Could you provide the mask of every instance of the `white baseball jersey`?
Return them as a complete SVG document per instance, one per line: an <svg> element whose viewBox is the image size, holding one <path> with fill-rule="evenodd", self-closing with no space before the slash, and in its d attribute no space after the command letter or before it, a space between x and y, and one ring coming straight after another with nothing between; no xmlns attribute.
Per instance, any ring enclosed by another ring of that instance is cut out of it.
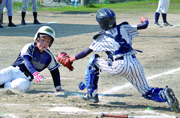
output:
<svg viewBox="0 0 180 118"><path fill-rule="evenodd" d="M161 13L167 13L167 12L169 8L170 0L159 0L158 8L157 8L156 12Z"/></svg>
<svg viewBox="0 0 180 118"><path fill-rule="evenodd" d="M142 66L136 57L135 59L135 53L132 49L130 52L123 54L119 54L115 55L114 53L113 57L114 61L104 59L100 57L96 58L95 62L94 62L100 69L105 71L113 75L119 75L125 77L134 87L138 89L138 91L142 94L146 94L151 88L148 84ZM109 51L112 53L113 53L118 50L120 46L118 42L116 42L113 38L103 35L98 36L89 47L91 49L95 52ZM137 30L137 27L134 27L130 25L127 24L125 25L120 26L120 31L123 39L125 39L127 43L131 45L132 47L132 42L133 38L139 34ZM117 29L116 27L106 31L107 34L109 34L114 37L118 34ZM116 60L119 57L124 57L124 59Z"/></svg>

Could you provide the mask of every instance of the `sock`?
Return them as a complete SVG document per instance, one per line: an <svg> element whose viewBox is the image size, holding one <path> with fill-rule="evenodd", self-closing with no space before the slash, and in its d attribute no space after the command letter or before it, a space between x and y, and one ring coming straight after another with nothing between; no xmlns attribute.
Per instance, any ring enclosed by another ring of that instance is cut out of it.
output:
<svg viewBox="0 0 180 118"><path fill-rule="evenodd" d="M33 12L34 20L35 22L37 19L37 12Z"/></svg>
<svg viewBox="0 0 180 118"><path fill-rule="evenodd" d="M162 15L163 23L167 23L166 19L167 15L166 13L162 13Z"/></svg>
<svg viewBox="0 0 180 118"><path fill-rule="evenodd" d="M78 1L75 1L75 7L79 6L78 5Z"/></svg>
<svg viewBox="0 0 180 118"><path fill-rule="evenodd" d="M74 5L74 1L71 1L72 5L73 7Z"/></svg>
<svg viewBox="0 0 180 118"><path fill-rule="evenodd" d="M8 16L9 24L12 23L12 16Z"/></svg>
<svg viewBox="0 0 180 118"><path fill-rule="evenodd" d="M21 14L22 18L22 21L25 21L25 18L26 12L22 12Z"/></svg>
<svg viewBox="0 0 180 118"><path fill-rule="evenodd" d="M155 15L155 23L158 23L159 18L160 14L161 13L156 12Z"/></svg>

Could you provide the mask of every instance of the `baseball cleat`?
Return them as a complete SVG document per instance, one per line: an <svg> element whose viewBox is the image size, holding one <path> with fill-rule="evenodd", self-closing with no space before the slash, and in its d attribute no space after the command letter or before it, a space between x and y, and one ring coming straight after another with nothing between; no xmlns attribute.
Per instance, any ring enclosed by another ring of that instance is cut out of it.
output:
<svg viewBox="0 0 180 118"><path fill-rule="evenodd" d="M88 100L93 103L98 103L99 101L98 94L94 95L96 96L94 98L92 95L85 93L87 94L80 94L79 96L84 100Z"/></svg>
<svg viewBox="0 0 180 118"><path fill-rule="evenodd" d="M11 22L11 23L8 24L8 27L16 27L16 25Z"/></svg>
<svg viewBox="0 0 180 118"><path fill-rule="evenodd" d="M154 26L161 28L163 27L158 23L154 23Z"/></svg>
<svg viewBox="0 0 180 118"><path fill-rule="evenodd" d="M21 21L21 25L26 25L26 22L25 21Z"/></svg>
<svg viewBox="0 0 180 118"><path fill-rule="evenodd" d="M164 25L162 26L174 26L172 25L167 22L162 24Z"/></svg>
<svg viewBox="0 0 180 118"><path fill-rule="evenodd" d="M3 27L0 23L0 28L4 28Z"/></svg>
<svg viewBox="0 0 180 118"><path fill-rule="evenodd" d="M175 95L172 89L170 88L166 88L164 92L165 95L168 103L172 111L178 113L179 111L179 103L176 97L175 96Z"/></svg>
<svg viewBox="0 0 180 118"><path fill-rule="evenodd" d="M34 20L34 24L41 24L38 20Z"/></svg>

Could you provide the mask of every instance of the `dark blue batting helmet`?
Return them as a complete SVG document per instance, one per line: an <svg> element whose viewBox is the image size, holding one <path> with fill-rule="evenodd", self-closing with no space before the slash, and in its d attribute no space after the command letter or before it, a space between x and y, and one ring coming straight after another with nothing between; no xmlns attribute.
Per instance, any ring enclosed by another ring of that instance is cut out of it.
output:
<svg viewBox="0 0 180 118"><path fill-rule="evenodd" d="M99 24L101 29L105 30L113 27L116 26L116 16L114 12L110 9L106 8L102 8L99 10L98 11L96 15L96 20Z"/></svg>

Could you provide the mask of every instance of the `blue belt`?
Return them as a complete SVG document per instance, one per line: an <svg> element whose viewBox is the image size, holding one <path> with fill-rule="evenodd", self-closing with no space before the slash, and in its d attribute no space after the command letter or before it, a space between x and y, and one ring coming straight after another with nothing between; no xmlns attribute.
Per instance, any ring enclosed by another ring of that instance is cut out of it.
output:
<svg viewBox="0 0 180 118"><path fill-rule="evenodd" d="M119 60L124 60L124 57L122 56L120 57L119 57L115 59L116 61ZM132 55L132 58L136 58L136 56L134 55Z"/></svg>

